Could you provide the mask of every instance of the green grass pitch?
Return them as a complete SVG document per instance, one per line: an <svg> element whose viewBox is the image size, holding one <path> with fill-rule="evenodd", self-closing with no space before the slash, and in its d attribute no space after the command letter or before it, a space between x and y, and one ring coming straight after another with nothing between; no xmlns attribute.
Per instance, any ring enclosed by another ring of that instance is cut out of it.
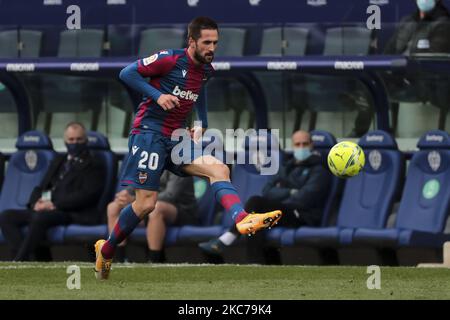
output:
<svg viewBox="0 0 450 320"><path fill-rule="evenodd" d="M367 267L283 266L228 265L182 265L114 264L110 279L106 281L95 280L92 264L83 262L47 263L21 263L1 262L0 267L0 299L119 299L198 300L232 299L263 300L344 299L450 299L450 269L438 268L381 267L381 289L367 289L367 279L372 275L367 273ZM80 266L80 289L68 290L67 285L68 279L72 274L67 274L67 268L70 264Z"/></svg>

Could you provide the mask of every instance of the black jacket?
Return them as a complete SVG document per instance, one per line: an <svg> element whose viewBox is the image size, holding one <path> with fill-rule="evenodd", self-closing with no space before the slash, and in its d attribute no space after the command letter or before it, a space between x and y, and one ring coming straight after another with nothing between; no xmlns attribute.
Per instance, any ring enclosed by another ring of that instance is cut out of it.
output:
<svg viewBox="0 0 450 320"><path fill-rule="evenodd" d="M433 10L424 17L424 19L420 19L419 11L418 10L413 14L401 20L394 34L385 46L384 54L401 54L430 53L450 53L450 15L446 8L439 2Z"/></svg>
<svg viewBox="0 0 450 320"><path fill-rule="evenodd" d="M323 167L322 160L319 155L313 154L304 161L298 162L293 158L288 159L280 169L277 175L275 175L263 189L263 196L271 200L279 201L291 208L298 210L308 223L308 225L315 226L320 225L326 198L328 197L331 178L330 173Z"/></svg>
<svg viewBox="0 0 450 320"><path fill-rule="evenodd" d="M67 155L57 155L51 164L40 186L36 187L31 194L28 206L32 209L37 200L42 196L43 191L52 189L51 199L55 206L57 211L69 212L75 224L93 224L100 223L101 219L101 214L97 207L99 200L104 188L103 184L104 178L104 166L88 152L85 152L78 161L74 161L73 165L69 171L60 180L59 177L62 174L64 165L67 160Z"/></svg>

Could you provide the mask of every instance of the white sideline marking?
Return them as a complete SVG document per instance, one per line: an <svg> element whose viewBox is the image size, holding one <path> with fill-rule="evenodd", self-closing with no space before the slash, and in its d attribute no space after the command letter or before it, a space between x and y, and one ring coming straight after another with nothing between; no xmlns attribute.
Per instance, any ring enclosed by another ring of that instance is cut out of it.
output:
<svg viewBox="0 0 450 320"><path fill-rule="evenodd" d="M212 264L187 264L182 263L176 264L156 264L134 263L118 263L112 265L112 268L126 268L130 269L137 268L158 268L171 267L175 268L180 267L215 267L228 266L239 267L243 266L248 267L257 267L263 265L250 265L228 264L222 264L218 265ZM87 263L67 262L67 265L62 263L60 264L32 264L16 263L5 265L0 265L0 270L21 269L66 269L68 265L76 265L81 268L94 269L94 263Z"/></svg>

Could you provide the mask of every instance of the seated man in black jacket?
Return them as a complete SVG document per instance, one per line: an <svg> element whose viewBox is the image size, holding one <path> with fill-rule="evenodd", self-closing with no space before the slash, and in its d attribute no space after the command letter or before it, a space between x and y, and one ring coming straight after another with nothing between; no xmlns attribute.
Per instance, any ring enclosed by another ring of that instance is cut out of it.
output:
<svg viewBox="0 0 450 320"><path fill-rule="evenodd" d="M441 0L416 0L417 10L409 16L405 17L400 21L394 34L389 40L384 49L384 54L402 54L406 55L422 53L450 53L450 41L448 33L450 26L450 15L448 11Z"/></svg>
<svg viewBox="0 0 450 320"><path fill-rule="evenodd" d="M245 208L248 212L261 212L277 208L283 211L283 217L278 224L286 227L319 226L321 222L324 204L328 195L331 178L329 171L323 167L321 156L312 152L313 146L309 132L299 130L292 135L293 157L287 159L280 168L278 173L264 187L262 196L253 196L247 202ZM231 245L239 235L236 229L233 227L218 238L198 244L204 253L215 255L220 255L225 247ZM273 262L265 260L263 255L265 231L248 238L248 253L250 262L256 263Z"/></svg>
<svg viewBox="0 0 450 320"><path fill-rule="evenodd" d="M424 54L445 55L450 53L450 15L442 0L416 0L417 10L400 21L394 33L387 43L384 49L384 55L394 55L419 56ZM393 128L394 134L397 127L399 106L397 101L414 101L429 102L443 111L448 109L450 98L448 91L450 80L449 74L422 70L416 70L410 71L408 69L401 73L388 71L382 74L390 95L395 102L392 106L393 112ZM445 130L445 112L440 115L439 129Z"/></svg>
<svg viewBox="0 0 450 320"><path fill-rule="evenodd" d="M27 210L8 210L0 214L0 227L7 242L11 249L12 257L15 261L25 261L30 259L35 250L45 238L48 228L58 225L66 225L71 223L86 224L95 224L100 222L100 214L96 208L97 202L103 190L104 167L92 157L87 148L87 137L85 128L81 123L72 122L67 125L64 134L64 140L68 151L68 155L58 155L52 163L40 186L36 187L31 194ZM24 238L22 235L21 228L28 225L29 229Z"/></svg>

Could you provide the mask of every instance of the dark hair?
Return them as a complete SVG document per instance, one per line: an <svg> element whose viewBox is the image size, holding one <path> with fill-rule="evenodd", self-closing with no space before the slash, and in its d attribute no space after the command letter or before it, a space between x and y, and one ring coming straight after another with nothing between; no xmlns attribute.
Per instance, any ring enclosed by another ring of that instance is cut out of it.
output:
<svg viewBox="0 0 450 320"><path fill-rule="evenodd" d="M218 30L218 26L216 22L210 18L206 17L197 17L190 22L188 26L188 40L191 36L195 41L199 39L201 35L201 30Z"/></svg>

